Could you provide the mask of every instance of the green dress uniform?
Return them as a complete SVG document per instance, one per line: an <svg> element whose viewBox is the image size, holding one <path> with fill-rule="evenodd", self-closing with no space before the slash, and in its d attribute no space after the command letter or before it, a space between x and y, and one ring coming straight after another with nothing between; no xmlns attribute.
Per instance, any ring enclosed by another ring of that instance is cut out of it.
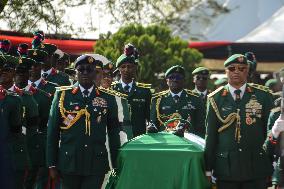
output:
<svg viewBox="0 0 284 189"><path fill-rule="evenodd" d="M0 134L0 178L1 188L15 188L15 168L14 163L12 157L13 157L12 152L10 146L13 139L15 135L21 132L22 122L22 113L21 100L19 96L15 93L5 90L1 85L0 88L0 123L1 121Z"/></svg>
<svg viewBox="0 0 284 189"><path fill-rule="evenodd" d="M147 133L146 132L146 122L150 120L150 109L151 97L152 95L150 89L150 85L146 84L140 83L133 81L133 84L131 89L129 93L124 90L121 82L116 82L112 85L112 89L119 92L124 94L128 96L127 97L129 107L129 111L131 119L131 123L133 132L133 136L135 137L139 135Z"/></svg>
<svg viewBox="0 0 284 189"><path fill-rule="evenodd" d="M32 146L26 144L26 135L28 130L36 130L36 129L38 125L38 115L39 117L38 109L38 105L32 95L32 93L22 90L15 86L13 86L11 90L11 91L16 93L21 97L22 101L21 106L22 104L23 112L23 124L22 126L24 130L23 134L21 131L13 138L11 142L13 157L15 163L16 173L16 187L19 188L23 188L25 171L33 166L32 163L29 151L30 150L32 149Z"/></svg>
<svg viewBox="0 0 284 189"><path fill-rule="evenodd" d="M178 100L174 99L169 90L158 93L153 96L152 100L151 109L151 117L150 115L151 120L157 127L161 131L165 129L164 123L171 119L176 118L181 118L190 122L191 124L190 129L189 127L189 132L197 135L204 138L205 134L205 128L204 124L205 116L205 110L203 106L199 106L203 103L199 95L189 90L183 90ZM174 122L170 124L175 124ZM172 125L173 127L176 125Z"/></svg>
<svg viewBox="0 0 284 189"><path fill-rule="evenodd" d="M208 101L206 123L207 130L205 151L206 169L208 171L213 171L214 176L217 177L217 182L222 182L222 187L233 188L250 188L250 184L256 184L260 188L265 188L266 182L265 178L269 177L272 173L272 166L267 154L263 147L267 134L267 124L269 113L273 105L272 102L272 95L265 89L260 86L247 84L243 97L239 101L235 101L230 93L228 85L219 88L213 92L208 97Z"/></svg>
<svg viewBox="0 0 284 189"><path fill-rule="evenodd" d="M69 76L66 74L55 69L56 68L51 68L51 73L44 78L46 81L57 84L59 86L67 86L71 85L70 81L69 80Z"/></svg>
<svg viewBox="0 0 284 189"><path fill-rule="evenodd" d="M82 188L86 189L99 187L100 183L109 169L108 155L107 150L105 145L106 141L106 134L108 131L112 167L116 167L115 162L120 144L119 134L120 128L118 118L117 104L114 96L94 87L88 98L84 97L78 86L60 87L56 92L51 107L48 124L47 143L47 167L55 166L61 173L63 185L69 188Z"/></svg>

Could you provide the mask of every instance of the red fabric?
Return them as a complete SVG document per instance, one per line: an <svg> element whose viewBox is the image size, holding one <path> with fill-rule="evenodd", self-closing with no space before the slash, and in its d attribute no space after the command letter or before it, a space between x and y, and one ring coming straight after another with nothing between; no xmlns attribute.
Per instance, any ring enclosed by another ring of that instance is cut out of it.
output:
<svg viewBox="0 0 284 189"><path fill-rule="evenodd" d="M194 48L199 50L206 49L215 48L217 47L230 45L233 43L229 41L212 41L210 42L189 42L189 48Z"/></svg>
<svg viewBox="0 0 284 189"><path fill-rule="evenodd" d="M72 54L80 54L90 52L94 52L94 48L96 41L94 40L87 41L83 40L68 40L50 39L46 39L45 38L44 43L49 43L57 45L58 48L67 53ZM12 44L16 46L21 43L27 43L29 44L29 48L31 48L31 43L33 39L32 37L23 37L15 36L1 35L0 38L0 40L6 39L10 40Z"/></svg>

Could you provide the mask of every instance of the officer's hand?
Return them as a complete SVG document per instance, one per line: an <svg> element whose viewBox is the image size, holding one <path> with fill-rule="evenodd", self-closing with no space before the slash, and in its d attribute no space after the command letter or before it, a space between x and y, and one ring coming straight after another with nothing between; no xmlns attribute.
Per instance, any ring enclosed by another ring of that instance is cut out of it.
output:
<svg viewBox="0 0 284 189"><path fill-rule="evenodd" d="M279 134L284 131L284 120L279 117L275 122L272 128L272 131L273 137L278 138Z"/></svg>
<svg viewBox="0 0 284 189"><path fill-rule="evenodd" d="M49 169L49 173L52 180L55 180L59 178L59 174L56 168L57 167L52 167L50 168Z"/></svg>
<svg viewBox="0 0 284 189"><path fill-rule="evenodd" d="M148 127L147 128L147 133L158 133L158 130L154 123L150 123Z"/></svg>

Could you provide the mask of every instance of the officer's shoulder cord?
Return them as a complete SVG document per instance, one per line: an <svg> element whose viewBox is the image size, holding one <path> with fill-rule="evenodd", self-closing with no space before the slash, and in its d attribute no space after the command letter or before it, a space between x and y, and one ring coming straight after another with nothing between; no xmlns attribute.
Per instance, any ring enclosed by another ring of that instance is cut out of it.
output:
<svg viewBox="0 0 284 189"><path fill-rule="evenodd" d="M59 127L62 129L67 130L65 129L69 129L82 117L80 116L85 115L85 134L88 134L90 136L91 129L90 126L90 113L88 112L86 106L85 108L78 111L67 111L64 107L65 90L63 90L60 97L59 104L59 108L62 118L66 119L64 120L69 120L71 119L67 117L66 114L70 114L72 115L76 114L76 116L72 119L71 120L69 124L65 127Z"/></svg>
<svg viewBox="0 0 284 189"><path fill-rule="evenodd" d="M162 97L163 96L160 96L157 98L156 105L157 118L161 125L165 124L164 123L161 118L167 118L168 120L169 116L164 115L164 116L160 114L159 107L160 109L160 104Z"/></svg>
<svg viewBox="0 0 284 189"><path fill-rule="evenodd" d="M208 98L211 104L213 109L215 112L217 117L223 124L223 126L218 129L218 131L219 133L228 128L236 119L237 123L235 134L235 138L238 142L239 143L241 137L240 132L240 114L239 116L240 109L237 109L237 113L235 112L230 114L224 119L222 119L222 118L219 111L216 103L212 96Z"/></svg>

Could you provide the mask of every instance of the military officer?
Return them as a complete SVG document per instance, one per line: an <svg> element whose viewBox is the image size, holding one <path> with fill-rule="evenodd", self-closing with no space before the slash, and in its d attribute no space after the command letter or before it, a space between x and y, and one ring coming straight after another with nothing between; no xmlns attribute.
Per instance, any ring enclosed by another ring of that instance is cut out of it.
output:
<svg viewBox="0 0 284 189"><path fill-rule="evenodd" d="M225 86L227 83L227 78L219 78L221 79L217 79L214 83L215 89L217 89L222 86Z"/></svg>
<svg viewBox="0 0 284 189"><path fill-rule="evenodd" d="M40 50L36 49L28 49L28 57L36 61L35 62L35 63L31 65L29 82L28 83L34 87L44 91L45 92L51 94L49 95L53 95L55 92L55 87L58 87L59 85L55 83L48 81L41 77L41 73L42 67L44 63L43 63L48 55L45 51Z"/></svg>
<svg viewBox="0 0 284 189"><path fill-rule="evenodd" d="M217 179L217 189L223 189L227 188L234 189L250 189L255 188L262 189L266 189L266 179L272 174L272 167L267 154L263 149L263 145L267 135L266 127L269 114L272 107L272 96L266 89L256 85L247 84L247 78L249 70L248 63L246 57L240 54L234 54L224 62L225 70L228 80L228 84L217 89L208 96L208 102L206 120L206 125L207 129L205 151L206 175L210 176L212 172Z"/></svg>
<svg viewBox="0 0 284 189"><path fill-rule="evenodd" d="M107 89L110 88L113 81L113 77L114 65L111 63L113 62L109 62L103 65L103 75L102 79L101 84L102 87Z"/></svg>
<svg viewBox="0 0 284 189"><path fill-rule="evenodd" d="M193 82L195 85L195 89L193 89L193 92L195 92L199 94L206 104L207 95L212 91L206 88L208 88L209 73L210 73L208 69L204 67L199 67L192 71L193 78Z"/></svg>
<svg viewBox="0 0 284 189"><path fill-rule="evenodd" d="M27 57L28 55L28 51L29 45L26 43L23 43L19 44L17 49L17 53L19 57Z"/></svg>
<svg viewBox="0 0 284 189"><path fill-rule="evenodd" d="M62 54L60 53L58 57L57 63L55 68L59 71L63 73L65 73L64 70L65 72L65 68L67 68L70 64L70 55L66 53L61 51L62 53Z"/></svg>
<svg viewBox="0 0 284 189"><path fill-rule="evenodd" d="M265 86L269 88L273 93L278 92L278 90L277 86L278 82L277 79L270 79L266 81Z"/></svg>
<svg viewBox="0 0 284 189"><path fill-rule="evenodd" d="M11 41L6 39L2 40L0 42L0 56L1 54L4 55L8 55L10 51L11 47Z"/></svg>
<svg viewBox="0 0 284 189"><path fill-rule="evenodd" d="M113 95L99 89L94 83L95 75L95 59L87 55L83 55L75 60L75 68L77 71L78 85L66 87L60 87L57 91L54 97L49 119L48 123L47 156L47 164L50 168L50 174L52 178L56 178L59 170L61 175L63 186L66 189L100 189L103 181L105 173L109 170L108 156L105 144L106 142L106 129L108 132L111 160L112 166L115 167L115 162L119 146L120 146L119 135L120 125L119 127L117 104Z"/></svg>
<svg viewBox="0 0 284 189"><path fill-rule="evenodd" d="M47 52L48 54L48 55L43 62L42 71L42 77L47 81L49 81L57 84L60 86L66 86L70 85L69 79L68 75L64 74L63 74L57 70L52 66L55 66L57 63L57 56L54 54L57 49L57 46L53 44L43 43L36 48Z"/></svg>
<svg viewBox="0 0 284 189"><path fill-rule="evenodd" d="M4 56L0 56L0 110L1 108L0 115L0 123L1 121L0 134L0 179L1 187L4 188L15 189L15 172L13 164L11 150L9 146L15 134L17 134L21 131L22 121L22 115L21 100L19 96L15 93L9 91L5 89L1 84L5 83L6 78L2 75L2 71L10 70L7 66L4 67L6 60Z"/></svg>
<svg viewBox="0 0 284 189"><path fill-rule="evenodd" d="M205 118L205 111L204 106L200 106L203 103L201 98L198 94L193 92L189 90L184 89L185 79L185 71L183 67L179 65L177 65L168 69L165 74L166 81L169 88L169 90L163 91L159 93L153 95L151 107L151 121L160 131L165 129L164 123L171 119L180 118L189 121L191 125L188 131L204 138L205 130L204 122ZM166 126L171 129L170 130L176 127L177 122L173 122Z"/></svg>
<svg viewBox="0 0 284 189"><path fill-rule="evenodd" d="M116 65L121 75L121 79L117 82L113 82L112 89L127 95L131 120L131 124L133 127L133 136L135 137L142 134L146 134L146 122L150 120L150 110L151 94L150 90L151 86L147 84L139 83L134 79L136 74L138 63L138 59L136 54L135 56L135 51L126 50L124 54L122 54L117 60Z"/></svg>

